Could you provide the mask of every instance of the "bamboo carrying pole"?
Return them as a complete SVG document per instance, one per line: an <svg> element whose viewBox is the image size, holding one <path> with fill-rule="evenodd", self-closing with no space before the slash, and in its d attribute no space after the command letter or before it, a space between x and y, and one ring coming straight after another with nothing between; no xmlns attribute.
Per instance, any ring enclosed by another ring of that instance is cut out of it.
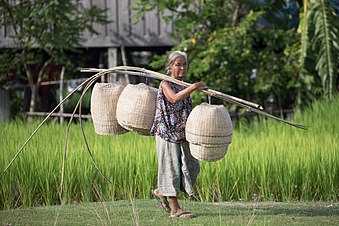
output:
<svg viewBox="0 0 339 226"><path fill-rule="evenodd" d="M81 68L81 72L96 72L96 74L87 79L83 82L63 99L46 117L37 127L28 138L21 147L12 159L3 172L5 173L23 150L24 148L33 137L47 120L48 118L52 116L57 109L75 92L81 87L85 86L83 91L76 106L75 107L70 119L67 127L64 148L62 167L60 188L59 195L61 201L62 199L62 190L64 181L67 146L69 135L70 126L73 119L78 108L79 108L79 117L80 125L85 143L89 154L94 165L98 172L109 182L110 182L108 178L102 173L100 169L96 163L88 145L86 137L83 129L81 115L81 105L82 99L85 94L88 90L95 82L99 78L104 75L109 73L126 74L140 76L162 80L170 81L176 84L181 85L186 87L192 84L190 84L173 78L160 73L149 70L143 68L124 66L120 66L107 69L85 68ZM211 96L213 96L227 102L232 103L245 108L250 111L252 111L265 116L282 122L300 129L307 129L305 126L287 121L266 113L260 105L235 97L216 91L210 89L201 91Z"/></svg>
<svg viewBox="0 0 339 226"><path fill-rule="evenodd" d="M248 110L259 114L264 116L287 124L301 129L307 129L305 126L285 120L278 117L272 115L264 111L263 107L257 104L226 94L210 89L201 91L211 96L218 98L226 102L235 104ZM184 82L165 75L160 73L149 70L143 68L123 66L118 69L113 68L109 69L83 68L79 71L84 72L88 72L113 73L111 72L122 74L127 74L152 78L170 81L176 84L187 87L191 85L190 83Z"/></svg>

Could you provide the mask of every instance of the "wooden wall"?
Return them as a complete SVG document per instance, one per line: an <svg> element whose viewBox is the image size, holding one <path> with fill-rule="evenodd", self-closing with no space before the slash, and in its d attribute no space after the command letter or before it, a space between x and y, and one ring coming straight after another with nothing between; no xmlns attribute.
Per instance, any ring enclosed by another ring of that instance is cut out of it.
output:
<svg viewBox="0 0 339 226"><path fill-rule="evenodd" d="M83 35L86 40L82 45L85 47L117 47L121 46L132 47L146 47L169 46L175 45L176 41L170 38L169 33L172 32L172 24L166 24L163 19L158 16L156 10L146 13L142 19L137 23L131 19L131 15L134 13L130 6L136 1L134 0L76 0L82 3L85 7L89 7L93 5L96 5L103 8L108 8L107 17L112 22L106 25L102 25L94 24L94 29L99 32L99 35L91 34L88 32L84 32ZM0 30L0 48L13 46L12 30L8 27L2 27Z"/></svg>

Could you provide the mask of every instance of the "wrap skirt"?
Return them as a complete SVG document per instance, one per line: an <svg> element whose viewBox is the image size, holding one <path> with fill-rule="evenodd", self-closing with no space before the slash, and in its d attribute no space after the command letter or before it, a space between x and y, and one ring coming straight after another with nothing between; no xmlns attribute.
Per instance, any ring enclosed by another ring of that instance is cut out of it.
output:
<svg viewBox="0 0 339 226"><path fill-rule="evenodd" d="M190 196L195 194L194 189L194 184L200 171L200 166L199 161L192 156L189 149L189 143L186 141L182 141L178 143L169 142L163 139L156 135L156 146L158 161L158 188L160 192L163 196L178 196L181 191L185 192Z"/></svg>

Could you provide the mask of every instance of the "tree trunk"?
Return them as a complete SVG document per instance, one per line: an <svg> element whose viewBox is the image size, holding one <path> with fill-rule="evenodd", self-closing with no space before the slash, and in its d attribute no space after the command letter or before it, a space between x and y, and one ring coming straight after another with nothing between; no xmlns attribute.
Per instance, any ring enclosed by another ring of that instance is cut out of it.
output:
<svg viewBox="0 0 339 226"><path fill-rule="evenodd" d="M9 91L0 87L0 125L3 122L9 121L11 116L10 108Z"/></svg>
<svg viewBox="0 0 339 226"><path fill-rule="evenodd" d="M46 61L41 69L38 74L36 81L34 78L34 74L28 64L24 64L24 69L25 67L26 74L31 90L31 98L29 112L34 112L37 110L38 94L40 87L42 81L44 76L47 75L51 67L52 63L52 59L50 59ZM27 120L32 121L32 116L29 116Z"/></svg>
<svg viewBox="0 0 339 226"><path fill-rule="evenodd" d="M33 88L31 85L30 89L31 87L31 98L29 112L35 112L37 108L36 106L37 106L38 93L38 89L36 85L33 85Z"/></svg>

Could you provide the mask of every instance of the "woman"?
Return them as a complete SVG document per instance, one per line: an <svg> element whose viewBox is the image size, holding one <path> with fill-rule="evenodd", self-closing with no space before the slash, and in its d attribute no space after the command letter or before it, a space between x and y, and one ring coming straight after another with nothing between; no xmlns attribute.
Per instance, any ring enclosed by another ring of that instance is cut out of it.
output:
<svg viewBox="0 0 339 226"><path fill-rule="evenodd" d="M151 131L151 135L156 135L156 145L158 160L158 188L152 190L152 194L160 203L166 212L170 213L172 217L193 217L193 214L185 211L179 206L177 197L182 190L190 196L194 194L194 190L193 186L200 171L200 166L198 161L190 154L189 145L185 138L185 129L186 121L192 109L192 102L189 95L196 90L201 90L209 88L204 83L200 82L195 83L186 88L167 81L162 81L159 86L157 98L157 104L154 123ZM188 67L186 53L174 50L169 56L167 61L166 70L171 77L182 81L187 73Z"/></svg>

